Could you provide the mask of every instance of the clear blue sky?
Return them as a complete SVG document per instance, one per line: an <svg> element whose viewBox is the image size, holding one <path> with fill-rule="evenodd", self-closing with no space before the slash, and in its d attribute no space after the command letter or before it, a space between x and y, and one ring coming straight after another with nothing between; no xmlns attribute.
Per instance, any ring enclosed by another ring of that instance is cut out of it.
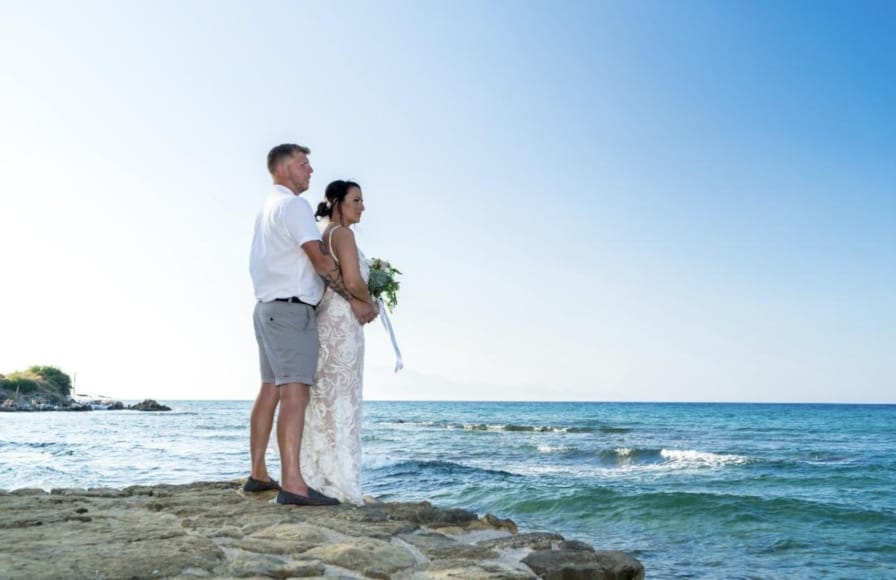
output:
<svg viewBox="0 0 896 580"><path fill-rule="evenodd" d="M895 6L889 2L643 2L409 1L399 2L0 2L0 373L48 363L76 374L79 388L125 398L253 398L258 384L247 260L253 217L269 185L263 157L278 142L310 145L315 172L308 198L315 204L331 179L352 177L362 183L368 208L357 234L367 254L389 259L405 272L395 324L407 369L394 376L388 340L378 324L367 327L367 399L411 399L896 402L896 67Z"/></svg>

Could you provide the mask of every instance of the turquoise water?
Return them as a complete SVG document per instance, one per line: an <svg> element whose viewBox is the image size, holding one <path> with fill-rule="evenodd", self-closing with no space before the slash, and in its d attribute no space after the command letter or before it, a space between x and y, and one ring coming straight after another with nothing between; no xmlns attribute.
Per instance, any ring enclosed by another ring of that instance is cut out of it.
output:
<svg viewBox="0 0 896 580"><path fill-rule="evenodd" d="M605 549L626 550L641 559L651 578L896 578L896 405L839 405L544 403L448 403L366 402L364 426L364 492L384 500L428 500L444 507L461 507L514 519L522 531L551 530ZM0 488L125 486L136 484L237 478L246 475L248 402L166 401L174 412L0 413ZM274 445L268 453L272 469L279 469Z"/></svg>

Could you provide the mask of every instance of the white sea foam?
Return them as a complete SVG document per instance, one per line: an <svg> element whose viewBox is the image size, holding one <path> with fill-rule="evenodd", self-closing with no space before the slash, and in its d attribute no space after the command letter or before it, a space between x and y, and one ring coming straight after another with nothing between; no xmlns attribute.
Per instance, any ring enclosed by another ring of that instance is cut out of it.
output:
<svg viewBox="0 0 896 580"><path fill-rule="evenodd" d="M386 426L395 429L416 429L422 427L432 427L437 425L434 421L407 421L402 420L398 421L383 421L379 423L379 426Z"/></svg>
<svg viewBox="0 0 896 580"><path fill-rule="evenodd" d="M444 425L448 429L461 428L468 431L474 430L477 431L502 431L518 433L568 433L571 427L560 427L532 425L500 424L470 423L461 425Z"/></svg>
<svg viewBox="0 0 896 580"><path fill-rule="evenodd" d="M468 431L473 430L482 431L480 430L495 431L499 431L504 429L504 425L485 424L464 424L463 429ZM449 425L448 428L455 428Z"/></svg>
<svg viewBox="0 0 896 580"><path fill-rule="evenodd" d="M376 455L366 453L362 455L362 467L365 469L379 469L396 465L405 461L404 457L386 454L382 455Z"/></svg>
<svg viewBox="0 0 896 580"><path fill-rule="evenodd" d="M642 463L639 459L638 449L622 447L613 450L619 462L613 465L598 466L582 464L578 465L556 465L540 464L503 466L499 468L515 474L527 476L560 475L577 478L607 478L626 477L635 472L653 473L695 469L717 468L748 463L748 456L707 452L692 450L675 450L661 449L659 455L664 461ZM555 453L564 449L564 446L551 446L544 444L538 444L539 453Z"/></svg>
<svg viewBox="0 0 896 580"><path fill-rule="evenodd" d="M726 465L735 465L747 463L748 459L746 456L733 454L721 454L691 450L672 450L662 449L660 453L662 457L673 464L678 465L684 468L699 467L720 467Z"/></svg>
<svg viewBox="0 0 896 580"><path fill-rule="evenodd" d="M552 446L542 443L537 446L538 451L541 453L560 453L565 452L570 450L570 448L564 445Z"/></svg>

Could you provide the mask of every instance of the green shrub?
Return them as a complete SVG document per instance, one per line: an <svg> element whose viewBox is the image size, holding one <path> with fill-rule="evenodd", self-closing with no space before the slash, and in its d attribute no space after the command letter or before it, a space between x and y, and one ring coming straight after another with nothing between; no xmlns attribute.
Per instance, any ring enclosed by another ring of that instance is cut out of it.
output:
<svg viewBox="0 0 896 580"><path fill-rule="evenodd" d="M21 394L28 394L36 391L39 387L37 382L18 373L13 373L4 380L2 382L2 387L9 392L14 393L17 391Z"/></svg>
<svg viewBox="0 0 896 580"><path fill-rule="evenodd" d="M70 393L71 389L71 380L69 376L56 367L48 366L33 366L28 369L28 372L43 378L51 384L62 395L67 397Z"/></svg>

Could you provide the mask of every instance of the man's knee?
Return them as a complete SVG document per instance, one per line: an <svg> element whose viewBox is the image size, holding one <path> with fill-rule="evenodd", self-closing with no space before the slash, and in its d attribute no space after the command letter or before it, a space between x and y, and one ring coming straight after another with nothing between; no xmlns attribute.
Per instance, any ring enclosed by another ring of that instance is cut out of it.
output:
<svg viewBox="0 0 896 580"><path fill-rule="evenodd" d="M272 383L262 383L256 398L256 404L271 405L276 406L279 400L279 392L276 386Z"/></svg>
<svg viewBox="0 0 896 580"><path fill-rule="evenodd" d="M280 395L281 404L307 404L310 397L310 389L309 385L298 383L288 383L277 387Z"/></svg>

